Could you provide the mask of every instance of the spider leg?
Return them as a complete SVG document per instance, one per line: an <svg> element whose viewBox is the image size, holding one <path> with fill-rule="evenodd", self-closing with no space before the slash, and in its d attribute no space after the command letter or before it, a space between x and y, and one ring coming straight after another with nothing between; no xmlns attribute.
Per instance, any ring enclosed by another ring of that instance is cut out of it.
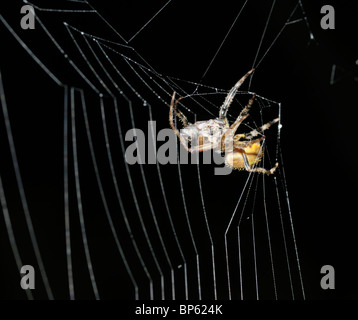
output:
<svg viewBox="0 0 358 320"><path fill-rule="evenodd" d="M188 126L188 122L187 118L182 112L177 110L177 105L180 100L184 98L182 97L181 97L174 102L173 98L173 96L175 100L176 91L175 93L174 91L172 98L171 104L171 108L175 111L176 115L180 120L182 123L184 127Z"/></svg>
<svg viewBox="0 0 358 320"><path fill-rule="evenodd" d="M190 148L189 152L201 152L211 150L213 149L213 147L212 143L209 143L205 144L200 144L197 146L193 146L195 147Z"/></svg>
<svg viewBox="0 0 358 320"><path fill-rule="evenodd" d="M212 149L212 145L211 143L205 144L200 144L193 147L189 148L185 140L181 135L179 131L175 126L174 121L174 112L182 122L184 127L188 126L188 122L186 116L181 112L177 110L177 106L178 102L182 99L182 97L175 101L175 97L176 93L175 91L172 96L171 104L170 105L169 118L169 122L172 129L178 137L181 143L185 148L188 152L201 152Z"/></svg>
<svg viewBox="0 0 358 320"><path fill-rule="evenodd" d="M257 129L255 129L250 132L246 134L245 133L245 138L249 140L250 140L255 137L262 133L266 130L270 128L271 126L272 125L276 123L281 119L279 118L275 118L275 119L265 124L259 128Z"/></svg>
<svg viewBox="0 0 358 320"><path fill-rule="evenodd" d="M248 103L245 107L240 113L236 120L235 121L224 134L221 141L226 145L229 138L229 140L233 140L236 132L240 124L248 117L248 113L252 105L255 98L255 93L251 98ZM245 135L240 133L240 137L245 137ZM225 119L227 123L227 119L225 117Z"/></svg>
<svg viewBox="0 0 358 320"><path fill-rule="evenodd" d="M236 121L235 122L242 118L244 119L248 116L249 110L250 110L254 100L256 96L256 94L253 94L253 95L250 99L248 103L245 107L240 113ZM242 120L241 121L242 123Z"/></svg>
<svg viewBox="0 0 358 320"><path fill-rule="evenodd" d="M232 150L235 133L237 130L239 126L248 116L248 114L247 114L243 116L239 115L235 122L228 128L222 136L221 139L221 150Z"/></svg>
<svg viewBox="0 0 358 320"><path fill-rule="evenodd" d="M177 117L178 113L176 109L178 101L182 98L179 98L176 102L175 99L176 92L173 92L173 93L170 106L169 117L169 122L172 129L175 132L179 139L182 144L188 152L192 152L191 148L188 147L185 140L184 140L179 131L179 130L175 127L173 119L174 121L173 115L174 117L174 110ZM182 117L182 118L179 117L183 123L184 127L188 125L187 119L184 114L180 113Z"/></svg>
<svg viewBox="0 0 358 320"><path fill-rule="evenodd" d="M270 169L266 169L261 167L253 167L255 168L250 167L249 162L245 153L243 152L242 154L244 162L245 170L249 172L254 172L261 173L269 175L273 174L277 168L278 167L278 163L276 162L274 166Z"/></svg>
<svg viewBox="0 0 358 320"><path fill-rule="evenodd" d="M252 69L243 76L232 88L227 95L223 104L220 109L219 115L219 119L225 119L229 108L238 90L243 83L246 79L254 70L255 69Z"/></svg>

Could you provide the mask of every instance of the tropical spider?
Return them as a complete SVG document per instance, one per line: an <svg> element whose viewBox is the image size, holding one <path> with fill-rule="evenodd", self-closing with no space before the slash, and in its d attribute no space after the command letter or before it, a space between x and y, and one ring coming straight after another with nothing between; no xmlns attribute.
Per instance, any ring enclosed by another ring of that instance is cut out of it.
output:
<svg viewBox="0 0 358 320"><path fill-rule="evenodd" d="M249 172L253 172L264 173L269 175L274 173L278 165L278 162L270 170L255 166L261 159L263 154L261 142L266 138L263 135L259 138L251 140L269 128L273 124L279 121L279 117L246 134L235 134L239 126L247 117L255 96L254 94L246 106L240 113L235 122L230 127L226 116L229 108L238 90L245 80L255 69L252 69L240 79L228 93L222 106L221 106L218 118L205 121L198 121L193 124L189 123L185 115L177 109L177 104L182 98L175 100L176 91L173 93L170 106L169 119L170 125L172 129L176 134L183 145L189 152L200 152L213 149L217 152L221 153L225 153L225 161L226 165L234 169L245 170ZM184 127L180 133L175 126L173 120L173 112L181 121ZM191 148L187 147L190 141ZM246 140L241 141L242 137Z"/></svg>

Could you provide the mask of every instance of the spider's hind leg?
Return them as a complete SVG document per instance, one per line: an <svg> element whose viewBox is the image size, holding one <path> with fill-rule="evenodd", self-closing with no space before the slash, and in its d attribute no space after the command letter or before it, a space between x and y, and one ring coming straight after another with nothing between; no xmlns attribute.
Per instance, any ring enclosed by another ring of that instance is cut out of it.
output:
<svg viewBox="0 0 358 320"><path fill-rule="evenodd" d="M182 112L178 111L177 110L177 106L178 102L183 98L179 98L179 99L175 101L175 98L176 92L173 92L169 113L169 122L172 129L178 137L180 141L185 148L188 152L192 152L191 148L188 147L185 140L181 135L179 131L176 127L173 120L175 111L175 115L179 117L179 118L182 122L185 128L188 124L188 122L186 117Z"/></svg>
<svg viewBox="0 0 358 320"><path fill-rule="evenodd" d="M180 100L184 98L182 97L178 98L175 102L175 98L176 92L174 92L172 96L172 100L170 106L170 121L172 124L173 120L173 111L174 111L176 116L179 118L185 128L189 124L187 118L181 111L177 110L177 105Z"/></svg>

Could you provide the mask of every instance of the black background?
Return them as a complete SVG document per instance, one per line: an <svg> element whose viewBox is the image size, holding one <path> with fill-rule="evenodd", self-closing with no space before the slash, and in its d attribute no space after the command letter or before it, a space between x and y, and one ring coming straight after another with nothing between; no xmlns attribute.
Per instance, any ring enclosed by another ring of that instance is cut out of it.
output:
<svg viewBox="0 0 358 320"><path fill-rule="evenodd" d="M303 2L314 40L310 40L309 31L303 22L287 27L255 73L252 88L263 96L282 103L282 145L286 174L306 291L308 299L356 299L358 286L356 249L357 237L357 211L356 206L358 169L356 164L357 74L357 4L353 1L325 2L319 1ZM20 167L36 233L57 298L67 299L63 217L63 135L63 92L29 56L1 23L1 70ZM139 34L130 43L141 56L160 73L198 82L206 69L242 4L231 1L212 2L198 1L189 3L173 1ZM233 29L202 83L220 88L230 88L251 66L271 4L269 1L249 1L247 11L255 14L243 14L239 25ZM65 83L89 89L61 57L45 35L36 33L38 29L25 31L19 25L21 3L14 2L10 4L1 4L1 13L15 31L56 76ZM90 1L124 38L129 39L164 3L122 1L118 4ZM33 257L13 174L4 125L4 120L1 114L1 174L20 250L24 261L32 261ZM0 279L0 297L7 299L25 299L25 295L17 286L19 279L16 269L3 220L0 221L2 261ZM262 49L267 48L286 19L296 1L278 1ZM87 27L89 33L121 41L102 24L85 14L77 15L66 15L69 23ZM321 267L327 264L334 266L336 271L336 289L324 291L319 286ZM336 12L336 30L322 30L320 26L322 4L332 4ZM70 41L61 24L54 24L53 30L66 50L71 53ZM119 280L115 265L108 257L103 263L103 272L108 272L108 279ZM87 279L79 282L79 294L83 298L93 298ZM74 262L80 266L84 258L79 245L74 245ZM342 79L330 86L331 68L335 64ZM162 120L165 128L167 115L155 110L155 119ZM235 185L232 179L219 182L230 191ZM98 226L95 242L109 231ZM40 282L35 297L47 298ZM215 184L207 190L208 197L216 197ZM99 247L93 250L112 252L116 249ZM116 291L111 291L103 297L116 298ZM149 182L157 173L150 170L147 175ZM144 110L137 110L138 127L142 125L139 114ZM143 190L138 190L139 200L143 199ZM221 205L218 199L216 211L220 212ZM51 16L47 16L46 25L51 22ZM124 123L124 129L131 127L130 123ZM171 195L172 204L178 195ZM170 170L163 173L169 179ZM134 173L133 180L141 178ZM123 119L129 119L128 113Z"/></svg>

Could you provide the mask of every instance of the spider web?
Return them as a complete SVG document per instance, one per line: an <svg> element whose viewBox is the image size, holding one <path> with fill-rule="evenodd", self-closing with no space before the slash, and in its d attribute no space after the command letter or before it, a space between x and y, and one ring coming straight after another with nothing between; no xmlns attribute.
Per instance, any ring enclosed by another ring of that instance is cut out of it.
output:
<svg viewBox="0 0 358 320"><path fill-rule="evenodd" d="M5 272L8 276L6 296L21 298L76 299L305 299L305 290L289 195L280 138L285 126L285 106L280 103L282 91L271 80L284 69L273 68L270 63L282 59L282 49L291 32L301 35L296 41L303 48L314 39L301 1L276 1L261 3L258 11L254 1L243 1L228 11L229 5L208 9L207 16L201 15L205 3L190 8L173 0L149 5L138 13L133 5L123 2L123 7L104 8L93 1L61 1L44 4L40 2L28 3L36 9L36 30L23 30L18 28L18 16L0 15L2 32L6 36L8 56L16 52L17 65L5 58L0 81L2 116L2 158L0 196L4 222L3 229L4 255L8 256ZM264 157L258 165L270 169L277 160L279 166L274 176L235 171L228 175L215 175L213 164L192 164L170 163L165 165L153 160L152 147L157 150L163 142L156 139L157 132L168 127L169 106L173 91L184 97L179 106L191 122L215 118L228 91L236 81L253 67L257 70L237 94L227 118L232 123L254 92L257 97L248 118L238 131L248 132L277 117L281 118L280 123L265 132ZM144 154L139 154L147 163L128 165L124 153L131 142L126 140L126 133L135 127L146 133L147 147ZM37 273L36 291L22 290L19 285L19 270L23 264L33 265ZM186 25L174 26L181 19L187 19Z"/></svg>

